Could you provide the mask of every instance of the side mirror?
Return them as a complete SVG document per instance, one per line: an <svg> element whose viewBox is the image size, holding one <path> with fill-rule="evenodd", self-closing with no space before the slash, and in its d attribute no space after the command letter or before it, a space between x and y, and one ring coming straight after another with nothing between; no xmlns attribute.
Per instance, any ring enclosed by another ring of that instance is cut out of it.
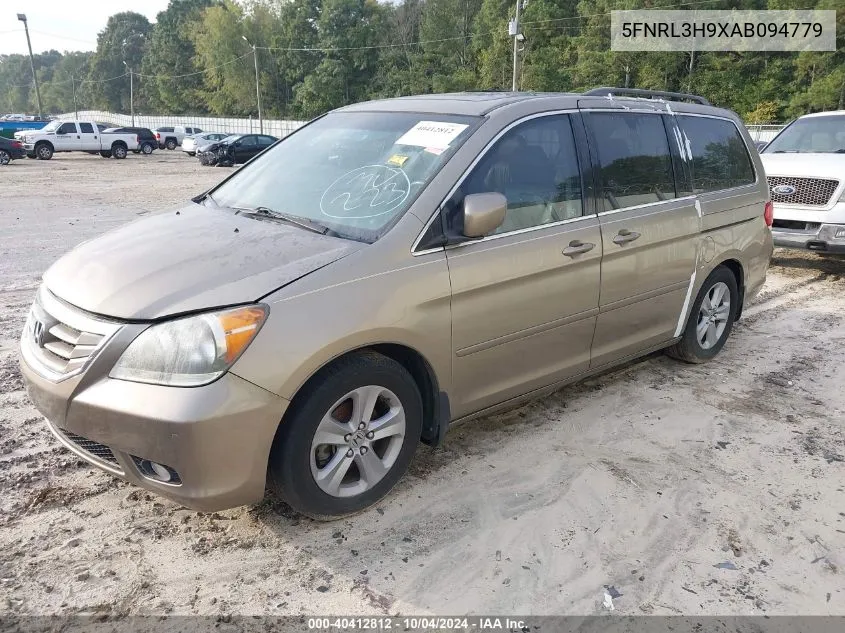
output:
<svg viewBox="0 0 845 633"><path fill-rule="evenodd" d="M463 204L463 235L472 238L483 237L498 228L504 221L507 209L507 200L505 196L499 193L491 192L489 193L472 194L465 196Z"/></svg>

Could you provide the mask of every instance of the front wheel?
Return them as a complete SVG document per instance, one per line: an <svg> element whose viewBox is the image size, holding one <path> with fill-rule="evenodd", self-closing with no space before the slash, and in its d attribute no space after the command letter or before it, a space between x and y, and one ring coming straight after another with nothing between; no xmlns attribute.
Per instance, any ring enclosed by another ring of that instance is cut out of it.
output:
<svg viewBox="0 0 845 633"><path fill-rule="evenodd" d="M419 442L423 413L421 397L413 377L401 364L376 352L366 352L344 358L320 372L297 398L278 431L270 457L269 474L273 487L292 508L315 519L330 520L358 512L374 504L391 490L407 469Z"/></svg>
<svg viewBox="0 0 845 633"><path fill-rule="evenodd" d="M692 306L684 332L680 341L667 350L668 354L680 360L691 363L703 363L715 357L724 345L730 334L738 310L740 299L736 278L728 268L719 265L705 280Z"/></svg>
<svg viewBox="0 0 845 633"><path fill-rule="evenodd" d="M6 150L0 149L0 165L8 165L11 161L11 156Z"/></svg>
<svg viewBox="0 0 845 633"><path fill-rule="evenodd" d="M54 151L50 145L46 143L43 143L36 145L35 150L36 157L40 160L49 160L52 158Z"/></svg>

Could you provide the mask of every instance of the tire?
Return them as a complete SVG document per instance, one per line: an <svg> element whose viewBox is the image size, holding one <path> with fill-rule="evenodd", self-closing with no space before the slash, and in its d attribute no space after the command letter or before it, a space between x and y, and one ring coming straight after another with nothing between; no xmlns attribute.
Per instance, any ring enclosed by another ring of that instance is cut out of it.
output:
<svg viewBox="0 0 845 633"><path fill-rule="evenodd" d="M106 159L111 158L112 154L111 151L105 150L99 152L99 153L101 157Z"/></svg>
<svg viewBox="0 0 845 633"><path fill-rule="evenodd" d="M35 154L38 160L49 160L53 157L54 151L53 147L48 143L42 142L35 145Z"/></svg>
<svg viewBox="0 0 845 633"><path fill-rule="evenodd" d="M141 146L140 151L145 155L149 155L153 153L154 149L153 144L151 143L143 143Z"/></svg>
<svg viewBox="0 0 845 633"><path fill-rule="evenodd" d="M112 145L111 154L116 159L126 159L128 152L127 147L123 143L117 142Z"/></svg>
<svg viewBox="0 0 845 633"><path fill-rule="evenodd" d="M175 139L171 138L170 138L166 140L165 145L166 149L170 150L174 150L176 148L177 144Z"/></svg>
<svg viewBox="0 0 845 633"><path fill-rule="evenodd" d="M36 153L27 153L26 156L29 159L35 159L37 158L35 154Z"/></svg>
<svg viewBox="0 0 845 633"><path fill-rule="evenodd" d="M732 331L740 301L737 283L733 273L726 266L719 266L706 278L691 308L681 340L666 351L671 357L690 363L702 363L710 360L716 356L724 345ZM716 303L715 311L710 306L713 299ZM727 299L728 305L724 306Z"/></svg>
<svg viewBox="0 0 845 633"><path fill-rule="evenodd" d="M195 156L196 153L194 152L186 152L188 155L192 157Z"/></svg>
<svg viewBox="0 0 845 633"><path fill-rule="evenodd" d="M4 166L10 164L11 160L11 155L6 150L0 149L0 166Z"/></svg>
<svg viewBox="0 0 845 633"><path fill-rule="evenodd" d="M423 410L421 397L413 377L401 364L376 352L362 352L342 358L316 375L296 398L278 431L271 452L268 473L271 486L296 511L319 520L331 520L357 513L374 504L390 491L405 472L415 452L421 435ZM354 397L377 398L369 419L355 414ZM344 471L343 479L334 483L325 473L335 463ZM338 443L317 445L315 435L319 427ZM387 436L373 439L372 434L379 431L371 423L394 421L382 430ZM368 478L358 464L374 473ZM355 424L356 419L365 419L363 428Z"/></svg>

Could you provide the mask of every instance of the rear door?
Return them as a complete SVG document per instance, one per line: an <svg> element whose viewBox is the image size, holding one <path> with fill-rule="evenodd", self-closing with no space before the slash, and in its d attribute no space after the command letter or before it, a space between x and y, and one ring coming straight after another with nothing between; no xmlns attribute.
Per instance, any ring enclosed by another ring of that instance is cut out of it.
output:
<svg viewBox="0 0 845 633"><path fill-rule="evenodd" d="M492 236L446 248L452 288L454 414L459 417L583 372L588 368L591 342L598 310L601 239L599 224L589 197L585 196L580 167L586 160L583 126L577 114L542 115L513 126L488 148L450 198L442 211L448 233L457 232L463 198L472 193L498 192L507 196L508 208L504 223Z"/></svg>
<svg viewBox="0 0 845 633"><path fill-rule="evenodd" d="M79 149L89 151L100 150L100 134L99 129L95 127L92 123L86 122L79 122L79 140L80 144Z"/></svg>
<svg viewBox="0 0 845 633"><path fill-rule="evenodd" d="M677 160L675 129L670 116L645 106L641 110L610 108L595 109L585 113L596 180L599 217L604 252L601 268L601 292L591 362L593 368L645 352L674 338L682 311L692 286L701 221L694 196L689 189L682 161Z"/></svg>

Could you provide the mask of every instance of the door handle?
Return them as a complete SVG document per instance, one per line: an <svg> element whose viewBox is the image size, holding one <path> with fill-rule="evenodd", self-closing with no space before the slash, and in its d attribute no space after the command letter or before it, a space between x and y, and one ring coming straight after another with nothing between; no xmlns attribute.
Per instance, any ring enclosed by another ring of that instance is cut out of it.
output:
<svg viewBox="0 0 845 633"><path fill-rule="evenodd" d="M641 235L640 233L626 229L621 229L615 237L611 240L616 244L621 246L638 239Z"/></svg>
<svg viewBox="0 0 845 633"><path fill-rule="evenodd" d="M592 243L585 243L578 240L574 240L568 244L570 245L562 250L562 254L569 257L573 257L577 255L585 253L591 250L596 246Z"/></svg>

